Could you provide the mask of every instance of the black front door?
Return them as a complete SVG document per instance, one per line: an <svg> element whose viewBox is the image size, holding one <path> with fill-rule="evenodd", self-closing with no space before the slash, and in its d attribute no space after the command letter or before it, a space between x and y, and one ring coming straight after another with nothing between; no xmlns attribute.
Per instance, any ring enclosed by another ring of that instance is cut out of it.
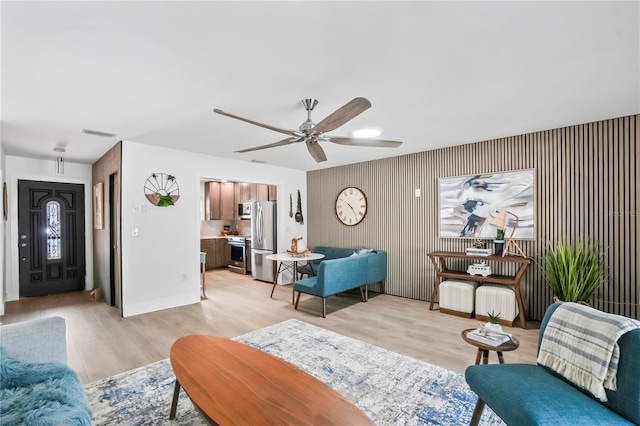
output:
<svg viewBox="0 0 640 426"><path fill-rule="evenodd" d="M84 185L76 184L18 180L18 189L19 296L26 297L85 289L85 230Z"/></svg>

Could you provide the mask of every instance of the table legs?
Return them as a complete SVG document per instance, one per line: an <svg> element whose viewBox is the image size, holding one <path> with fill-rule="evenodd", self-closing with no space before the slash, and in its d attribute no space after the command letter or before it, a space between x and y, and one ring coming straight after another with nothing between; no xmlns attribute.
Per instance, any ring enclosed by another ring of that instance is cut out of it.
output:
<svg viewBox="0 0 640 426"><path fill-rule="evenodd" d="M489 350L478 348L475 363L476 365L480 364L481 358L482 360L482 364L488 364L488 362ZM504 360L503 353L502 351L496 351L497 353L498 359L500 364L504 364Z"/></svg>
<svg viewBox="0 0 640 426"><path fill-rule="evenodd" d="M292 261L292 272L293 276L291 286L292 284L292 304L295 304L295 292L293 288L293 285L297 279L297 261ZM280 261L274 275L273 284L270 297L271 299L272 297L277 284L278 277L282 270L284 262Z"/></svg>
<svg viewBox="0 0 640 426"><path fill-rule="evenodd" d="M176 379L175 383L173 399L172 400L172 404L171 406L169 419L174 421L176 414L177 406L180 389L180 385L177 379Z"/></svg>

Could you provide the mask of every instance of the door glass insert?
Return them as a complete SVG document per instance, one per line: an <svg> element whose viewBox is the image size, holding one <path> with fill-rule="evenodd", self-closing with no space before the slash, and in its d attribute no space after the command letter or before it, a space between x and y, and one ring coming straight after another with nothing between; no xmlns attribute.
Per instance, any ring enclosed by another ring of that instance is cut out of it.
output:
<svg viewBox="0 0 640 426"><path fill-rule="evenodd" d="M61 259L61 226L60 203L56 201L50 201L46 204L47 242L47 259Z"/></svg>

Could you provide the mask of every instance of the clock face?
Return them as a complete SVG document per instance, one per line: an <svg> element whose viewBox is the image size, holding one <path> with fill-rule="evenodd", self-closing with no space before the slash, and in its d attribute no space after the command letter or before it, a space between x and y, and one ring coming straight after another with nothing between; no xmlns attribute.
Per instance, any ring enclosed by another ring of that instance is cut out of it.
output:
<svg viewBox="0 0 640 426"><path fill-rule="evenodd" d="M338 194L335 205L335 211L338 218L342 223L349 226L356 225L363 220L367 212L367 200L365 194L357 188L353 187L347 187Z"/></svg>

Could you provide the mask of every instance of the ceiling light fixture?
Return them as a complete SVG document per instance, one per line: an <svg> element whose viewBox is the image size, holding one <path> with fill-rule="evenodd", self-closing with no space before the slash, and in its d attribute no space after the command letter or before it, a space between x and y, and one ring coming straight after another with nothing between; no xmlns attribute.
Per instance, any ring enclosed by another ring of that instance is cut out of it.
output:
<svg viewBox="0 0 640 426"><path fill-rule="evenodd" d="M57 147L53 149L58 153L58 155L56 159L56 174L61 175L65 174L64 173L64 160L61 154L65 152L65 148Z"/></svg>
<svg viewBox="0 0 640 426"><path fill-rule="evenodd" d="M97 131L83 128L82 131L83 133L96 136L111 138L116 136L116 134L105 132Z"/></svg>
<svg viewBox="0 0 640 426"><path fill-rule="evenodd" d="M361 129L357 130L352 133L353 137L360 138L373 138L381 135L381 130L377 129L370 128L368 129Z"/></svg>

